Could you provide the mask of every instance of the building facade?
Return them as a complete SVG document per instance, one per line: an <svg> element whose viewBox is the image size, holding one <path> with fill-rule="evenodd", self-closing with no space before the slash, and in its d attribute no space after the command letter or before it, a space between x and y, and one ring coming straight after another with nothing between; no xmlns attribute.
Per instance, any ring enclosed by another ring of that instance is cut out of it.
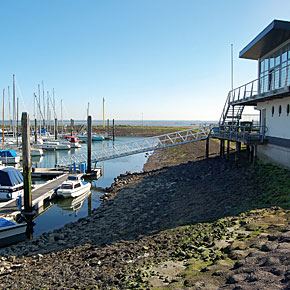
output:
<svg viewBox="0 0 290 290"><path fill-rule="evenodd" d="M290 22L277 20L274 20L240 52L240 57L243 58L257 60L258 64L258 78L229 92L226 104L220 120L220 128L224 129L229 122L238 126L242 117L243 109L247 106L252 106L259 111L260 117L259 127L255 133L249 134L247 131L240 140L235 137L236 141L240 141L255 146L256 155L261 159L283 167L290 168ZM232 130L241 132L243 129L231 128L227 127L227 132L223 138L228 139L227 136L231 136L228 132ZM252 144L250 140L255 140Z"/></svg>

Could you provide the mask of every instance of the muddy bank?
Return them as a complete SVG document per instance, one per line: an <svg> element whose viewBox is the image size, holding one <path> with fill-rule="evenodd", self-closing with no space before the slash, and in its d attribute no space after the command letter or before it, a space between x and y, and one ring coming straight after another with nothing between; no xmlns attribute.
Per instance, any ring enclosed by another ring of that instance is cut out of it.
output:
<svg viewBox="0 0 290 290"><path fill-rule="evenodd" d="M183 164L164 167L138 174L129 174L122 176L110 187L102 205L89 216L60 229L1 251L2 259L0 270L0 287L5 289L153 289L159 287L170 289L270 289L287 289L289 282L289 258L289 211L271 205L282 205L287 207L289 172L259 164L252 166L245 161L237 163L217 157L198 161L190 161L193 155L188 154L187 164L183 158ZM164 151L158 165L168 161ZM176 157L173 161L178 163L178 154L174 153Z"/></svg>

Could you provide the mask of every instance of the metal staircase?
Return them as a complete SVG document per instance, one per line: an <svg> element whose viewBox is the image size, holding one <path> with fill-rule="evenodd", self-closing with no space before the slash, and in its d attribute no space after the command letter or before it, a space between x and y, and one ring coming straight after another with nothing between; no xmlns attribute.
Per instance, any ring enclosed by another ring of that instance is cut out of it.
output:
<svg viewBox="0 0 290 290"><path fill-rule="evenodd" d="M238 125L239 121L242 117L242 115L245 105L241 104L233 104L234 96L232 93L234 91L230 91L227 98L219 121L219 125L224 125L227 123L229 123L233 125Z"/></svg>
<svg viewBox="0 0 290 290"><path fill-rule="evenodd" d="M179 145L198 141L208 139L210 134L211 128L210 126L202 126L196 129L191 129L153 137L147 138L132 142L121 144L113 145L113 146L104 148L100 150L93 151L91 158L93 164L98 162L121 157L149 151L166 148ZM70 166L74 164L79 164L87 162L87 154L77 154L71 155L67 157L63 157L58 163L56 167L60 168Z"/></svg>

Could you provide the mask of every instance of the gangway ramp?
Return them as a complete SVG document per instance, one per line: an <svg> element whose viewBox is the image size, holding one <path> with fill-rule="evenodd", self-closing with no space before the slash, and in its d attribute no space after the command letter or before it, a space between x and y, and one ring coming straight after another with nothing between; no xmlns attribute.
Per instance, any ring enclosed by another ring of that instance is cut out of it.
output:
<svg viewBox="0 0 290 290"><path fill-rule="evenodd" d="M189 143L204 140L208 138L210 133L211 128L208 126L201 126L201 127L185 130L153 137L146 138L139 140L127 143L121 144L117 144L110 147L103 148L92 152L91 161L92 163L96 163L102 161L118 158L135 154L142 153L154 150L162 149L170 147ZM63 167L70 166L74 164L80 164L88 161L87 154L83 153L84 154L76 154L61 158L58 163L56 167Z"/></svg>

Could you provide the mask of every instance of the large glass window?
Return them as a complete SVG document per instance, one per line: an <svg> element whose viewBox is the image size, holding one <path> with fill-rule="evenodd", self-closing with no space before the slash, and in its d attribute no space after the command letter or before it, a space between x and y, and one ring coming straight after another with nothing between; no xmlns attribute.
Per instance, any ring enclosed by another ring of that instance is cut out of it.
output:
<svg viewBox="0 0 290 290"><path fill-rule="evenodd" d="M260 65L260 92L263 93L267 92L270 90L282 88L286 85L290 85L290 44L288 44L283 47L266 58L261 60Z"/></svg>

